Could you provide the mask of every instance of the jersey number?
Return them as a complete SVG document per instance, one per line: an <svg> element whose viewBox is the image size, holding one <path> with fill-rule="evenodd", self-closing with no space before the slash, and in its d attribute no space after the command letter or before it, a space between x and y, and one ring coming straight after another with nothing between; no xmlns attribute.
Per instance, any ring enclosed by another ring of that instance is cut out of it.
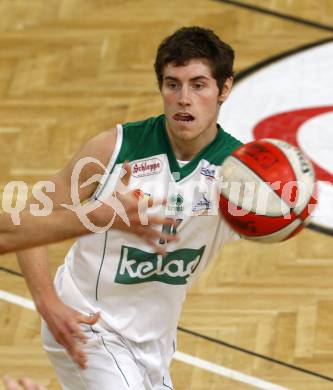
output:
<svg viewBox="0 0 333 390"><path fill-rule="evenodd" d="M182 221L182 219L177 219L175 220L171 218L168 218L168 220L173 222L173 224L172 225L168 224L164 224L162 228L162 232L166 234L171 234L176 235L177 233L177 229ZM159 244L164 244L168 242L163 239L159 239Z"/></svg>

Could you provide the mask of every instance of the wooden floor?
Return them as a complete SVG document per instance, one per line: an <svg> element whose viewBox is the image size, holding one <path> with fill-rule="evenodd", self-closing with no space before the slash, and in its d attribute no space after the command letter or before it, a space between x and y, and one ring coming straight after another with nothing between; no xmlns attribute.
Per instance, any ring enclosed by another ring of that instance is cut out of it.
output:
<svg viewBox="0 0 333 390"><path fill-rule="evenodd" d="M241 71L267 58L298 46L332 36L333 30L311 26L221 1L198 0L194 1L121 0L0 0L0 189L10 180L23 180L32 185L37 181L46 179L62 167L85 140L116 123L139 119L160 113L162 107L153 71L155 51L161 39L182 25L202 25L213 29L236 49L236 70ZM307 230L295 238L282 244L266 245L243 242L229 245L188 296L181 318L181 327L268 357L333 378L333 237ZM55 375L40 345L39 316L31 310L0 300L0 376L7 373L17 377L27 374L54 389L59 389ZM290 389L333 389L333 381L270 361L213 341L180 331L178 335L179 351ZM254 387L176 360L171 365L176 390L192 390L249 389ZM270 10L333 26L333 2L329 0L250 0L237 2L260 6ZM30 299L23 277L1 270L0 275L0 289ZM53 273L61 262L70 242L50 246L50 268ZM14 255L7 255L0 258L0 266L9 270L18 271Z"/></svg>

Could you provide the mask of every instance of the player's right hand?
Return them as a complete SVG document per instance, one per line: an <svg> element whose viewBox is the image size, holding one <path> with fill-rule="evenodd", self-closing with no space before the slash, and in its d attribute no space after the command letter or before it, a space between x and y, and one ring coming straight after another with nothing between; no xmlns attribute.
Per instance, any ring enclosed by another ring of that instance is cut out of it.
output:
<svg viewBox="0 0 333 390"><path fill-rule="evenodd" d="M82 349L82 344L86 342L86 338L79 324L83 323L84 324L92 325L96 323L100 317L99 312L91 316L86 316L66 305L57 297L55 296L52 301L38 307L39 312L43 318L56 341L63 346L72 359L82 368L87 368L87 360L86 355Z"/></svg>

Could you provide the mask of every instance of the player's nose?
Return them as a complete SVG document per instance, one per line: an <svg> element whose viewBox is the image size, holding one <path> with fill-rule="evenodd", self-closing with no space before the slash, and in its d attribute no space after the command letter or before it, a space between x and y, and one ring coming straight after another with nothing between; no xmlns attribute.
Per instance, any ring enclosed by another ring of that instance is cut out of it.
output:
<svg viewBox="0 0 333 390"><path fill-rule="evenodd" d="M191 104L191 100L189 88L186 86L182 86L179 91L179 99L178 101L180 106L187 106Z"/></svg>

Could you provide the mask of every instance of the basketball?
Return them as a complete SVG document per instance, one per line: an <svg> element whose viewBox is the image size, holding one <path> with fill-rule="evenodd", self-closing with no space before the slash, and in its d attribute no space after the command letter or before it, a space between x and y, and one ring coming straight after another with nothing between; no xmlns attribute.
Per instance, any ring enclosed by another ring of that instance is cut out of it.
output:
<svg viewBox="0 0 333 390"><path fill-rule="evenodd" d="M311 163L299 149L283 141L275 139L261 139L242 145L226 158L221 167L221 182L220 209L222 214L231 227L244 238L264 242L277 242L285 240L295 235L308 223L310 215L316 205L315 192L315 179L314 170Z"/></svg>

